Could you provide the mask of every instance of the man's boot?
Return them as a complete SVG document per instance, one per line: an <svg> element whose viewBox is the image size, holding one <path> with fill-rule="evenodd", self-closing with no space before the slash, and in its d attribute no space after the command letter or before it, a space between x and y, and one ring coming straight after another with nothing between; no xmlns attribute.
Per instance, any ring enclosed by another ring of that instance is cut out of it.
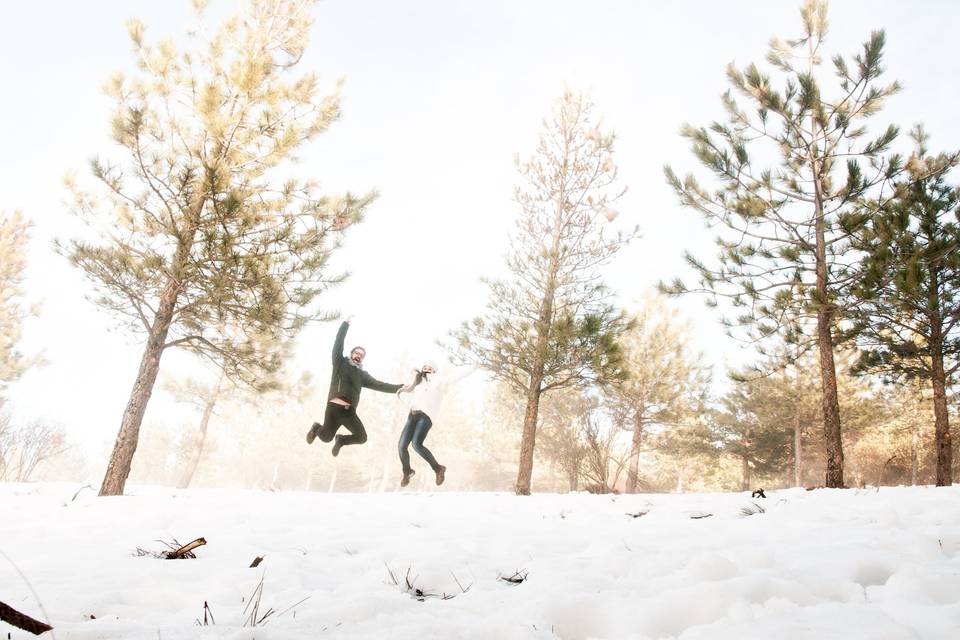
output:
<svg viewBox="0 0 960 640"><path fill-rule="evenodd" d="M337 457L343 445L343 437L338 434L335 438L335 443L332 449L332 456Z"/></svg>
<svg viewBox="0 0 960 640"><path fill-rule="evenodd" d="M415 473L416 472L412 469L403 473L403 477L400 484L401 487L405 487L409 485L410 480Z"/></svg>
<svg viewBox="0 0 960 640"><path fill-rule="evenodd" d="M445 475L446 467L441 464L436 471L436 485L442 485L445 479Z"/></svg>
<svg viewBox="0 0 960 640"><path fill-rule="evenodd" d="M308 444L312 444L312 443L317 437L322 426L318 423L314 422L311 427L306 436L306 440Z"/></svg>

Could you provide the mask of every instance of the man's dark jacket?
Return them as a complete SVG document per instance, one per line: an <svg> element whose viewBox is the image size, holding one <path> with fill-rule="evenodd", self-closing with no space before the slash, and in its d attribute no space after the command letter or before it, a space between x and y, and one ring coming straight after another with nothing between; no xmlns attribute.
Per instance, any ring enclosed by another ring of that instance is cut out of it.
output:
<svg viewBox="0 0 960 640"><path fill-rule="evenodd" d="M345 337L349 328L349 322L343 322L340 327L335 341L332 353L332 362L333 368L328 399L339 398L345 400L355 409L359 403L361 388L366 387L377 391L393 393L397 392L403 385L386 383L377 380L343 354Z"/></svg>

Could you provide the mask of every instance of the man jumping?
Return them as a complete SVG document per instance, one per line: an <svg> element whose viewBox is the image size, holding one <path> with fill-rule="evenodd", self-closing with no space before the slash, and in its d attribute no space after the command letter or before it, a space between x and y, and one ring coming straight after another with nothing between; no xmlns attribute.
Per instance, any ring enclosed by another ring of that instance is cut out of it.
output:
<svg viewBox="0 0 960 640"><path fill-rule="evenodd" d="M356 412L362 387L366 387L376 391L394 393L404 387L400 384L390 384L378 381L361 367L366 354L365 349L359 346L352 348L349 358L343 355L345 337L349 328L349 319L341 324L335 340L332 355L332 363L333 367L327 405L322 424L314 422L306 437L307 443L311 444L318 437L324 443L336 438L332 451L332 456L337 456L342 446L354 444L363 444L368 438L363 424ZM350 435L336 435L337 430L342 426L346 427Z"/></svg>

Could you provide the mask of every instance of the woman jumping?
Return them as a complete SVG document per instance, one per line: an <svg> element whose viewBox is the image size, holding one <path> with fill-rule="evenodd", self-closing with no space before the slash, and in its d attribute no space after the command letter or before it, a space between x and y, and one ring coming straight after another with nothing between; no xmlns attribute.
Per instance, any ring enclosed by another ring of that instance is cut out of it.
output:
<svg viewBox="0 0 960 640"><path fill-rule="evenodd" d="M439 464L424 442L433 424L432 416L437 416L445 393L453 383L458 382L475 370L471 369L449 380L436 380L436 366L431 362L427 362L415 375L414 380L399 391L409 393L409 414L399 440L399 455L402 466L403 477L399 486L406 487L415 473L411 467L408 446L412 444L415 451L430 465L436 476L436 484L440 485L444 483L446 467Z"/></svg>

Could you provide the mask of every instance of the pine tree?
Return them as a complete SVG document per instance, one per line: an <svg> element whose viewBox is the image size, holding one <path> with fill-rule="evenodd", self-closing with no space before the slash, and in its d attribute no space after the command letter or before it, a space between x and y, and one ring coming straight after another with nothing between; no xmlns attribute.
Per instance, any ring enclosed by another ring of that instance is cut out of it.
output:
<svg viewBox="0 0 960 640"><path fill-rule="evenodd" d="M660 297L651 296L645 299L639 312L633 316L633 327L620 338L624 353L624 367L629 375L626 379L611 386L608 393L611 408L616 422L632 432L631 452L627 470L626 493L635 493L637 489L640 451L644 433L649 427L670 428L682 422L705 403L709 385L710 369L701 365L702 355L691 351L688 345L691 328L688 323L679 323Z"/></svg>
<svg viewBox="0 0 960 640"><path fill-rule="evenodd" d="M743 100L752 105L752 114L729 89L723 97L728 123L713 122L708 129L684 125L681 133L691 141L693 153L719 184L714 191L691 175L682 180L667 166L664 172L683 204L701 212L709 225L720 228L718 265L710 266L688 253L687 260L700 274L700 286L692 290L678 281L664 288L674 294L697 290L728 299L742 313L730 326L743 328L753 341L775 336L818 350L827 456L826 486L843 487L843 452L834 348L848 336L837 330L843 311L838 302L838 292L856 277L857 255L850 251L850 234L861 226L866 216L855 204L888 186L903 168L899 156L887 154L899 131L891 125L869 140L867 122L900 87L896 82L880 85L885 34L875 30L850 63L841 54L832 58L835 96L825 95L831 83L818 76L827 29L827 3L823 0L806 0L801 10L803 33L797 40L773 40L766 60L785 78L780 90L771 78L754 63L742 70L730 63L726 77ZM806 340L802 325L811 320L815 328ZM780 158L778 163L765 169L766 158Z"/></svg>
<svg viewBox="0 0 960 640"><path fill-rule="evenodd" d="M628 324L608 302L609 294L601 281L600 270L633 235L610 234L601 227L617 214L609 207L624 191L616 188L617 170L612 158L614 135L601 131L588 97L568 91L563 95L543 129L535 155L519 167L524 183L514 191L520 214L506 262L512 276L507 280L489 281L490 298L486 315L463 325L454 335L457 342L454 355L460 362L478 365L487 369L526 399L516 493L525 496L530 491L540 396L565 387L609 382L622 376L621 355L615 338Z"/></svg>
<svg viewBox="0 0 960 640"><path fill-rule="evenodd" d="M859 246L867 256L865 277L853 289L852 301L861 332L858 339L864 351L857 367L862 371L879 372L891 379L916 379L928 381L932 388L935 421L936 485L952 485L952 439L949 420L946 390L960 365L960 286L960 190L946 183L945 173L957 162L957 156L929 156L927 148L927 135L921 126L911 132L918 148L908 164L910 176L897 184L895 198L883 204L859 237Z"/></svg>
<svg viewBox="0 0 960 640"><path fill-rule="evenodd" d="M8 213L0 210L0 392L8 384L16 380L31 366L37 363L37 359L24 356L18 348L22 333L22 322L33 313L34 309L27 305L25 293L22 285L26 263L26 255L29 225L20 212Z"/></svg>
<svg viewBox="0 0 960 640"><path fill-rule="evenodd" d="M329 272L328 261L344 229L357 221L373 196L322 196L314 181L295 179L289 165L303 146L324 131L339 117L339 89L323 96L315 73L295 74L307 43L313 1L249 0L246 11L231 18L209 34L201 27L183 51L171 40L149 45L141 22L128 23L138 70L131 78L117 73L106 87L115 104L111 128L119 150L114 161L97 158L91 166L99 188L92 195L70 180L76 212L101 233L96 237L75 239L60 248L95 283L98 304L114 313L123 328L145 337L144 351L100 493L108 496L122 493L137 444L139 431L165 350L174 347L187 349L222 367L229 378L259 387L281 366L293 338L306 322L322 316L315 307L316 297L343 277Z"/></svg>

